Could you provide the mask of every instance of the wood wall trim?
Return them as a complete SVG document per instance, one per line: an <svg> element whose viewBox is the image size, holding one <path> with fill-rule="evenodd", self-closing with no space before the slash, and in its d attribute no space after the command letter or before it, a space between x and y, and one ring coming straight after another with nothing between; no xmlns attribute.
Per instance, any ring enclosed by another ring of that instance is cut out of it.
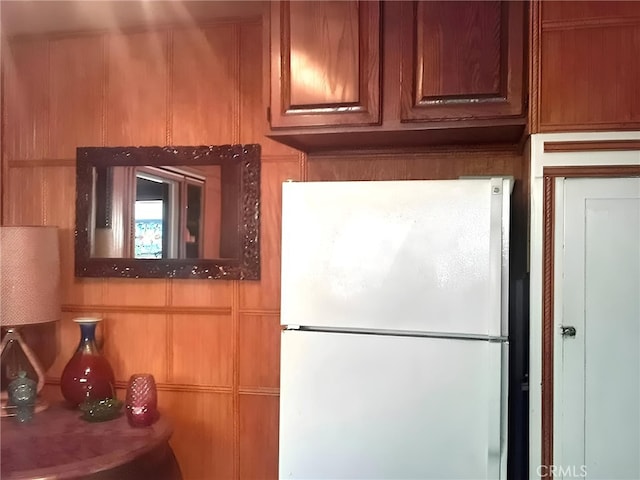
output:
<svg viewBox="0 0 640 480"><path fill-rule="evenodd" d="M640 140L606 140L604 141L568 141L544 142L544 153L573 152L604 151L627 151L640 150Z"/></svg>
<svg viewBox="0 0 640 480"><path fill-rule="evenodd" d="M548 122L539 124L539 133L554 133L574 131L579 132L591 132L603 130L633 131L640 129L640 122L635 121L625 122L610 122L596 122L574 123L554 123Z"/></svg>
<svg viewBox="0 0 640 480"><path fill-rule="evenodd" d="M253 387L247 386L245 387L239 387L238 393L241 395L253 395L274 396L279 396L280 392L279 388L259 387Z"/></svg>
<svg viewBox="0 0 640 480"><path fill-rule="evenodd" d="M180 392L213 393L222 394L232 394L232 386L214 386L162 383L156 382L157 391ZM45 384L50 385L60 385L60 378L56 377L46 377ZM121 381L117 380L115 383L115 387L119 389L126 389L128 385L128 381Z"/></svg>
<svg viewBox="0 0 640 480"><path fill-rule="evenodd" d="M232 378L233 394L232 402L233 416L233 445L234 453L233 462L234 478L239 478L240 466L240 443L241 439L240 424L240 400L239 396L240 376L240 355L237 353L233 355L232 364L233 374ZM234 281L232 287L232 336L234 344L233 348L234 352L240 352L240 330L239 326L240 288L239 281Z"/></svg>
<svg viewBox="0 0 640 480"><path fill-rule="evenodd" d="M401 155L407 159L420 159L428 155L438 154L438 157L443 159L454 158L458 158L462 155L484 154L501 155L522 155L521 143L511 143L509 144L480 144L466 145L462 148L458 145L435 145L428 147L418 147L390 148L360 149L348 152L348 157L353 161L360 161L366 164L370 164L373 159L385 159L392 160L397 158ZM327 151L310 153L308 156L311 161L318 159L334 159L337 161L345 156L345 152Z"/></svg>
<svg viewBox="0 0 640 480"><path fill-rule="evenodd" d="M174 61L173 57L174 53L173 29L169 29L166 33L166 48L165 52L166 58L165 72L166 78L165 101L165 145L172 145L173 141L173 107L173 77L172 70L174 65ZM238 143L234 141L233 143Z"/></svg>
<svg viewBox="0 0 640 480"><path fill-rule="evenodd" d="M232 76L235 80L235 85L242 85L241 68L240 66L242 62L240 51L240 35L241 25L235 23L232 28L234 40L233 45L233 51L231 56L232 60L231 64L233 72ZM241 89L237 88L233 100L231 125L233 144L240 144L241 126L240 114L241 108Z"/></svg>
<svg viewBox="0 0 640 480"><path fill-rule="evenodd" d="M76 167L76 158L41 158L43 159L8 160L6 163L9 168L23 168L46 167ZM299 161L299 155L261 155L261 163L267 163L293 161ZM168 140L167 145L171 145L171 140L169 137Z"/></svg>
<svg viewBox="0 0 640 480"><path fill-rule="evenodd" d="M541 416L542 420L541 429L542 448L541 464L548 467L553 465L553 364L554 357L553 342L554 274L554 250L553 246L555 229L554 219L555 205L555 178L550 176L544 176L543 195L544 200L543 211L543 297L542 301L543 313L542 338L542 361L541 394L542 399Z"/></svg>
<svg viewBox="0 0 640 480"><path fill-rule="evenodd" d="M247 309L239 308L238 310L241 315L246 316L273 316L280 317L280 310L258 309Z"/></svg>
<svg viewBox="0 0 640 480"><path fill-rule="evenodd" d="M177 392L215 393L228 394L232 394L235 389L231 386L215 386L187 384L160 383L156 382L157 389L160 391ZM272 387L246 386L241 386L236 389L238 395L280 396L280 389ZM46 384L55 386L60 385L60 378L56 377L46 377L45 382ZM116 388L127 389L127 381L116 381Z"/></svg>
<svg viewBox="0 0 640 480"><path fill-rule="evenodd" d="M201 29L214 28L219 26L232 24L247 25L253 25L262 24L262 15L253 15L245 17L229 17L208 19L187 24L169 23L161 23L150 25L134 25L116 29L98 29L67 31L62 32L32 33L16 34L6 38L11 42L18 42L40 40L57 40L64 39L83 38L89 36L98 36L112 34L121 34L156 33L165 30L171 30L176 31L192 29L196 28Z"/></svg>
<svg viewBox="0 0 640 480"><path fill-rule="evenodd" d="M54 158L43 158L41 159L9 160L6 161L8 168L24 168L47 167L76 167L76 160L67 158L58 159Z"/></svg>
<svg viewBox="0 0 640 480"><path fill-rule="evenodd" d="M165 306L152 306L108 305L87 305L67 304L62 306L62 311L70 313L84 313L88 311L99 313L128 313L165 314L206 315L231 315L232 311L232 307L200 307L178 306L167 305Z"/></svg>
<svg viewBox="0 0 640 480"><path fill-rule="evenodd" d="M167 306L148 306L140 305L136 306L126 305L110 305L98 304L94 305L66 304L62 306L63 312L74 313L74 312L83 313L90 311L98 313L135 313L168 314L207 315L231 315L233 307L201 307L179 306L165 305ZM243 316L280 316L280 310L272 309L252 309L238 308L238 313Z"/></svg>
<svg viewBox="0 0 640 480"><path fill-rule="evenodd" d="M543 177L566 177L570 178L575 177L627 177L640 176L640 165L619 165L605 166L600 165L596 166L571 166L549 167L543 167Z"/></svg>
<svg viewBox="0 0 640 480"><path fill-rule="evenodd" d="M7 205L7 190L4 186L7 177L8 167L4 152L4 125L6 125L8 114L7 116L4 99L5 91L4 80L6 68L5 69L3 62L3 56L6 48L5 37L0 29L0 225L5 225L5 205Z"/></svg>
<svg viewBox="0 0 640 480"><path fill-rule="evenodd" d="M542 22L542 30L545 32L549 31L568 30L595 28L617 27L630 26L636 26L640 25L640 16L635 17L618 17L604 18L600 17L596 18L590 18L566 20L548 20Z"/></svg>
<svg viewBox="0 0 640 480"><path fill-rule="evenodd" d="M539 119L540 99L539 88L541 75L540 68L540 47L541 29L540 20L541 0L531 0L529 10L529 72L529 116L528 129L529 133L534 134L539 132Z"/></svg>

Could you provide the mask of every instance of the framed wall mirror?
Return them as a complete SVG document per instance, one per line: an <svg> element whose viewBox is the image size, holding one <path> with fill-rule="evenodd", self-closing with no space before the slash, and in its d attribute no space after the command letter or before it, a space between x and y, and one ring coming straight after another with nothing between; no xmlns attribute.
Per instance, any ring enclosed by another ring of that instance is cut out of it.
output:
<svg viewBox="0 0 640 480"><path fill-rule="evenodd" d="M75 274L80 277L189 278L256 280L260 279L260 255L259 234L260 212L260 146L256 144L247 145L150 147L81 147L77 149L76 176Z"/></svg>

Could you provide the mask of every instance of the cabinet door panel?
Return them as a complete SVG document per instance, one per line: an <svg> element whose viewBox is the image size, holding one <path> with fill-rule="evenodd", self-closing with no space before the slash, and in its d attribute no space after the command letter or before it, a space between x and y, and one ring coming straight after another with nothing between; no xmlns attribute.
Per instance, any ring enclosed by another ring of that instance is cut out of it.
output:
<svg viewBox="0 0 640 480"><path fill-rule="evenodd" d="M522 110L523 46L524 16L522 2L496 1L486 1L430 2L402 2L402 71L401 90L402 102L401 121L474 119L521 115Z"/></svg>
<svg viewBox="0 0 640 480"><path fill-rule="evenodd" d="M271 127L282 127L378 124L379 120L380 75L379 2L333 1L288 2L284 1L272 3L271 28L272 71L271 76Z"/></svg>

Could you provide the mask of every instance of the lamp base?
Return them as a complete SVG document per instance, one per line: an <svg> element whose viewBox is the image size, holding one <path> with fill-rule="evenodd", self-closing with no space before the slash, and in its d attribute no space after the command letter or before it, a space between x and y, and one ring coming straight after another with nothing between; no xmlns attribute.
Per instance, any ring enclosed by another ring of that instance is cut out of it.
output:
<svg viewBox="0 0 640 480"><path fill-rule="evenodd" d="M24 369L30 377L34 376L33 380L37 381L37 392L39 393L44 386L45 376L44 372L35 354L24 341L19 332L17 327L8 327L0 345L0 365L2 369L2 379L8 382L17 377L19 371ZM7 385L2 385L2 389L0 392L0 399L5 400L9 397L6 390Z"/></svg>
<svg viewBox="0 0 640 480"><path fill-rule="evenodd" d="M0 400L0 417L9 417L16 416L17 407L12 405L7 405L8 401L6 400ZM38 398L35 405L34 414L41 412L45 410L49 407L49 403L46 400Z"/></svg>

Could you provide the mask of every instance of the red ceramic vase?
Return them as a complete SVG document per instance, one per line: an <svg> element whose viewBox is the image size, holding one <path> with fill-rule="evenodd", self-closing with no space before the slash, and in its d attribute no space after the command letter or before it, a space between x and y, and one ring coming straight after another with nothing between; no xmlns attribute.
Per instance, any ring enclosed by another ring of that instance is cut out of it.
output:
<svg viewBox="0 0 640 480"><path fill-rule="evenodd" d="M126 413L129 424L134 427L144 427L152 425L158 419L159 415L157 407L157 391L154 377L150 374L135 374L130 377L126 395Z"/></svg>
<svg viewBox="0 0 640 480"><path fill-rule="evenodd" d="M114 397L115 393L114 387L115 383L114 373L109 362L100 352L95 341L95 330L97 323L102 319L96 318L84 317L73 320L80 325L81 337L78 348L63 370L61 381L61 390L64 397L69 403L75 407L87 400L91 401Z"/></svg>

